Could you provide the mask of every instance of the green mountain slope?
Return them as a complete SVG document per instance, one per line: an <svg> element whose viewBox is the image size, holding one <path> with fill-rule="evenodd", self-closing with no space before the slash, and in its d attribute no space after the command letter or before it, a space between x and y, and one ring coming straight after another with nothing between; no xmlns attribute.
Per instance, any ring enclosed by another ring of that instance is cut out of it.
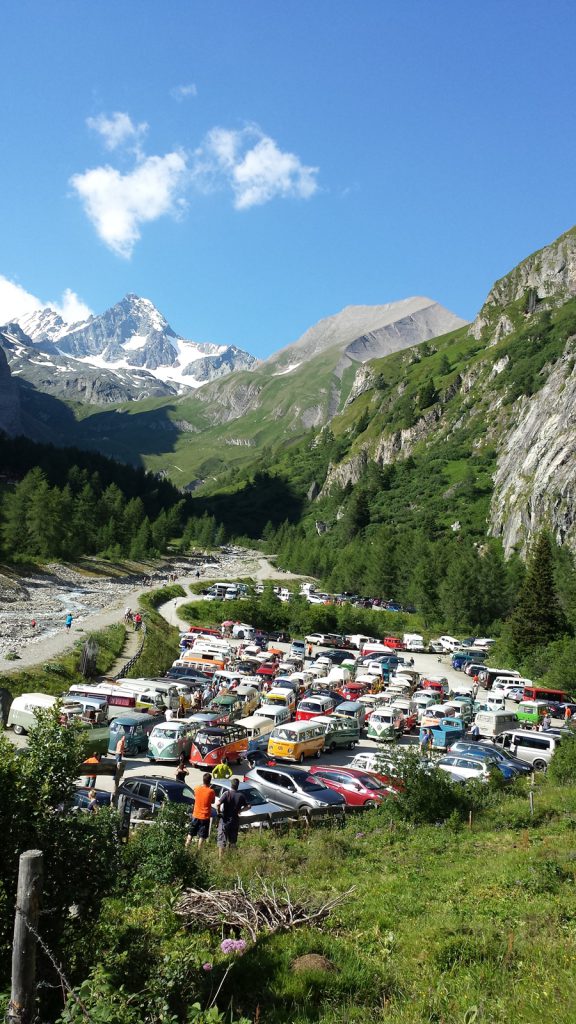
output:
<svg viewBox="0 0 576 1024"><path fill-rule="evenodd" d="M498 282L475 324L374 362L359 369L348 401L328 426L289 448L284 446L254 464L254 482L220 481L202 507L210 508L230 529L256 536L269 520L266 535L285 567L321 574L336 588L354 589L368 582L385 594L399 593L409 601L415 571L427 563L429 593L434 593L454 552L479 570L478 554L493 549L489 537L500 539L507 555L524 550L536 530L547 525L559 543L576 548L576 427L573 416L576 394L576 245L574 229ZM291 495L285 513L266 499L269 485L262 477L263 470L271 476L279 493ZM295 525L278 526L287 518Z"/></svg>
<svg viewBox="0 0 576 1024"><path fill-rule="evenodd" d="M464 321L429 299L419 297L375 307L349 307L310 328L299 340L250 372L237 372L181 398L166 398L106 407L75 407L74 441L126 461L143 462L147 468L167 473L180 486L192 486L203 481L212 482L223 472L238 469L252 462L256 454L281 442L303 437L309 429L323 426L340 410L349 393L356 367L375 355L397 351L459 325Z"/></svg>

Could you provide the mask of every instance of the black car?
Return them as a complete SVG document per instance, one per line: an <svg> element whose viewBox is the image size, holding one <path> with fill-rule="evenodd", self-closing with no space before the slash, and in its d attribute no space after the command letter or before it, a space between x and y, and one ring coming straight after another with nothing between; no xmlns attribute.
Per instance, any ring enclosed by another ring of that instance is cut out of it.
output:
<svg viewBox="0 0 576 1024"><path fill-rule="evenodd" d="M90 788L79 788L74 791L73 798L73 807L82 810L88 810L90 803ZM109 807L111 804L111 792L104 790L96 790L96 800L99 807Z"/></svg>
<svg viewBox="0 0 576 1024"><path fill-rule="evenodd" d="M127 799L131 802L132 810L143 809L153 814L159 811L165 802L190 805L194 805L194 794L190 787L184 783L174 780L168 780L161 777L145 776L133 776L122 782L118 790L119 808L121 808Z"/></svg>
<svg viewBox="0 0 576 1024"><path fill-rule="evenodd" d="M205 685L209 678L207 675L201 673L195 668L191 666L183 666L172 667L166 674L166 678L189 683L197 682Z"/></svg>
<svg viewBox="0 0 576 1024"><path fill-rule="evenodd" d="M330 648L320 652L315 660L319 657L328 658L333 665L340 665L345 661L350 659L351 655L350 650L346 650Z"/></svg>
<svg viewBox="0 0 576 1024"><path fill-rule="evenodd" d="M291 636L287 632L281 631L272 631L267 634L268 638L268 641L287 643L291 643Z"/></svg>

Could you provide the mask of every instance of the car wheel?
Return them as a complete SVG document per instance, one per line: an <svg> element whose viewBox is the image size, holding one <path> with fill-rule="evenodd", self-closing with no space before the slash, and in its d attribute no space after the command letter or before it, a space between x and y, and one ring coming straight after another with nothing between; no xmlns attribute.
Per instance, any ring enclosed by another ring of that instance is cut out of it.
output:
<svg viewBox="0 0 576 1024"><path fill-rule="evenodd" d="M329 747L328 749L328 753L331 754L335 751L337 747L336 743L332 743Z"/></svg>
<svg viewBox="0 0 576 1024"><path fill-rule="evenodd" d="M348 744L347 749L351 751L354 749L355 744L356 743L352 742Z"/></svg>
<svg viewBox="0 0 576 1024"><path fill-rule="evenodd" d="M376 807L376 803L372 800L367 800L362 806L366 809L373 809Z"/></svg>
<svg viewBox="0 0 576 1024"><path fill-rule="evenodd" d="M304 758L304 753L301 753L298 758L298 762L299 764L303 764L305 757Z"/></svg>
<svg viewBox="0 0 576 1024"><path fill-rule="evenodd" d="M18 735L23 735L27 732L26 731L21 725L14 725L13 728L14 733Z"/></svg>
<svg viewBox="0 0 576 1024"><path fill-rule="evenodd" d="M322 751L320 748L315 751L315 755L316 759L320 759Z"/></svg>
<svg viewBox="0 0 576 1024"><path fill-rule="evenodd" d="M546 770L547 766L547 762L541 759L537 759L533 761L533 770Z"/></svg>
<svg viewBox="0 0 576 1024"><path fill-rule="evenodd" d="M152 758L149 754L149 760L151 764L155 764L156 762L156 760L153 756Z"/></svg>

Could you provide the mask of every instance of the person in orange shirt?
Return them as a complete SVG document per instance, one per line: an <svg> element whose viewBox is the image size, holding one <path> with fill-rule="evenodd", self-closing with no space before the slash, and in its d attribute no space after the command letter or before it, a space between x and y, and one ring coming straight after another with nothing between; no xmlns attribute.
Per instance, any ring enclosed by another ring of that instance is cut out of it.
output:
<svg viewBox="0 0 576 1024"><path fill-rule="evenodd" d="M82 763L88 765L98 764L101 759L101 754L95 752ZM91 789L96 786L96 775L87 774L85 784L87 788Z"/></svg>
<svg viewBox="0 0 576 1024"><path fill-rule="evenodd" d="M194 791L195 802L193 808L192 815L186 838L186 848L191 842L192 838L197 838L199 848L208 838L210 829L211 809L217 795L210 785L212 778L211 773L204 773L203 778L203 784L197 787Z"/></svg>

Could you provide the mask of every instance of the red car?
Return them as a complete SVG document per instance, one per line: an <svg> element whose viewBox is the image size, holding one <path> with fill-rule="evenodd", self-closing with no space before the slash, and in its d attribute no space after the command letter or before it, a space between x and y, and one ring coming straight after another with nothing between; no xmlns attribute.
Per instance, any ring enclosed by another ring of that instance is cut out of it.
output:
<svg viewBox="0 0 576 1024"><path fill-rule="evenodd" d="M260 665L257 669L255 674L258 676L267 678L272 679L276 676L278 669L277 663L273 662L267 662Z"/></svg>
<svg viewBox="0 0 576 1024"><path fill-rule="evenodd" d="M384 645L392 649L399 650L404 650L405 646L404 642L398 637L389 636L384 638L382 642Z"/></svg>
<svg viewBox="0 0 576 1024"><path fill-rule="evenodd" d="M330 788L341 794L344 798L347 804L354 806L375 807L394 792L392 788L384 782L381 776L358 769L327 765L329 766L312 766L308 769L310 773L316 775Z"/></svg>

